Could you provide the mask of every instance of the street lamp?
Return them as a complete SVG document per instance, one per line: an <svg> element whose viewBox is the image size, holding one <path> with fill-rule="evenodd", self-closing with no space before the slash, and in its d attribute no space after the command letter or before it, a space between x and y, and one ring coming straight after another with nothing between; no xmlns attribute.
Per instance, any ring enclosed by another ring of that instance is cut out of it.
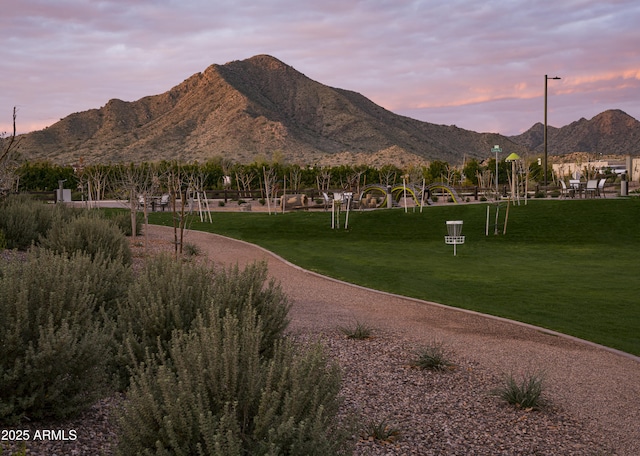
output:
<svg viewBox="0 0 640 456"><path fill-rule="evenodd" d="M496 169L495 176L496 196L496 200L500 199L499 198L498 177L498 153L503 151L502 150L499 145L495 145L492 149L492 152L496 153L495 154L495 165Z"/></svg>
<svg viewBox="0 0 640 456"><path fill-rule="evenodd" d="M556 80L562 79L559 77L548 77L548 75L545 75L544 106L544 166L543 170L544 176L544 181L545 195L547 188L547 131L547 82L549 79Z"/></svg>

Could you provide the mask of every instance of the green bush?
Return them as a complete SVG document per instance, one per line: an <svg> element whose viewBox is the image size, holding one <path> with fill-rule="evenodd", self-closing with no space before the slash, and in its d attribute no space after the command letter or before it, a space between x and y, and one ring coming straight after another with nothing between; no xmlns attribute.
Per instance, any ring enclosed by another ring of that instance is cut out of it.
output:
<svg viewBox="0 0 640 456"><path fill-rule="evenodd" d="M25 261L11 262L0 265L0 310L3 320L0 330L0 423L15 423L25 419L62 418L75 414L93 402L102 393L107 381L105 367L109 357L108 349L110 337L103 324L100 309L105 292L101 288L104 284L104 278L111 274L97 263L93 264L87 255L75 254L70 258L57 255L50 251L39 250L30 253Z"/></svg>
<svg viewBox="0 0 640 456"><path fill-rule="evenodd" d="M221 317L228 311L241 318L246 313L255 310L261 322L263 334L263 339L261 345L261 352L269 357L275 341L279 340L282 336L289 323L288 314L290 305L286 296L279 285L272 279L267 281L267 263L263 261L247 265L243 271L237 265L225 271L218 271L215 275L212 292L212 303L218 310L218 316Z"/></svg>
<svg viewBox="0 0 640 456"><path fill-rule="evenodd" d="M537 410L547 404L542 395L544 389L543 384L544 375L540 373L522 374L522 378L518 381L513 374L505 375L501 386L492 393L501 398L510 404L520 408Z"/></svg>
<svg viewBox="0 0 640 456"><path fill-rule="evenodd" d="M351 326L342 326L338 327L339 331L343 333L346 337L350 339L363 340L371 338L372 329L371 327L363 323L357 321Z"/></svg>
<svg viewBox="0 0 640 456"><path fill-rule="evenodd" d="M170 256L159 256L148 260L128 292L128 298L119 303L116 323L115 340L118 347L117 361L121 386L127 385L128 369L143 361L147 355L157 353L159 348L166 350L175 330L190 331L198 314L205 319L213 317L208 309L215 309L215 318L221 318L228 312L242 317L247 312L256 312L263 331L261 351L268 355L275 341L281 337L288 324L288 303L279 286L272 281L266 283L266 262L247 266L242 272L238 267L217 271L208 265L179 262L174 261Z"/></svg>
<svg viewBox="0 0 640 456"><path fill-rule="evenodd" d="M116 368L122 388L128 383L129 368L143 361L148 354L156 353L159 348L167 349L174 330L189 330L198 314L209 307L213 270L205 265L184 263L175 261L167 254L148 259L128 291L127 298L119 302L115 322L115 339L117 354Z"/></svg>
<svg viewBox="0 0 640 456"><path fill-rule="evenodd" d="M455 368L455 364L449 359L449 351L442 342L435 341L430 344L417 349L413 358L410 363L411 366L423 369L435 371L447 371Z"/></svg>
<svg viewBox="0 0 640 456"><path fill-rule="evenodd" d="M107 216L126 236L132 236L132 232L131 213L128 211L119 211L113 214ZM142 233L142 227L144 219L144 215L141 211L136 214L136 236L141 235Z"/></svg>
<svg viewBox="0 0 640 456"><path fill-rule="evenodd" d="M118 259L125 264L131 264L132 256L128 241L122 232L113 222L95 215L88 214L63 223L55 223L47 232L46 236L40 240L40 245L56 252L71 254L77 251L85 252L93 257L101 253L111 259Z"/></svg>
<svg viewBox="0 0 640 456"><path fill-rule="evenodd" d="M52 225L55 217L55 206L36 201L24 195L14 195L8 197L0 203L0 228L5 234L7 248L14 249L27 250L30 246L38 241L41 236L45 234Z"/></svg>
<svg viewBox="0 0 640 456"><path fill-rule="evenodd" d="M340 385L339 368L334 364L330 364L320 348L301 351L288 341L276 345L272 360L260 357L261 326L256 315L246 312L241 319L229 312L221 319L215 318L215 308L207 325L200 317L192 332L177 332L167 352L148 360L136 370L119 422L117 455L151 454L224 455L323 455L340 454L346 440L337 428L335 419L339 404L337 398Z"/></svg>

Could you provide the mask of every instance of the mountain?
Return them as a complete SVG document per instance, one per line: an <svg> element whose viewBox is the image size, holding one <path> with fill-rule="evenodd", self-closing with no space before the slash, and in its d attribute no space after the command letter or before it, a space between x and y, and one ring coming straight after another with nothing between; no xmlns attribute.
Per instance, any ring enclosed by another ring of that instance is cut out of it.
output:
<svg viewBox="0 0 640 456"><path fill-rule="evenodd" d="M564 155L577 152L595 153L609 156L614 155L640 155L640 122L621 110L607 110L589 120L581 119L561 128L547 127L547 151L549 155ZM515 142L535 152L542 153L544 148L544 124L538 123L527 131L517 136L509 137Z"/></svg>
<svg viewBox="0 0 640 456"><path fill-rule="evenodd" d="M524 155L528 148L498 134L473 132L452 126L437 125L394 114L355 92L326 86L313 80L273 57L259 54L246 60L211 66L164 93L129 102L113 99L101 108L72 114L45 129L23 135L20 151L26 158L64 164L73 163L82 158L85 163L134 162L165 160L204 161L218 155L239 162L251 162L258 158L269 159L275 153L287 161L302 164L342 164L365 163L373 165L418 163L438 159L454 164L461 163L465 157L487 158L494 144L500 144L503 150Z"/></svg>

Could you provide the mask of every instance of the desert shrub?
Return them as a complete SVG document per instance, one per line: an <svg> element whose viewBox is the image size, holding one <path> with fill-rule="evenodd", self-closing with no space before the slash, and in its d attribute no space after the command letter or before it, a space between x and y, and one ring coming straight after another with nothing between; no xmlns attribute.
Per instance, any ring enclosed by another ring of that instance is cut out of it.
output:
<svg viewBox="0 0 640 456"><path fill-rule="evenodd" d="M366 440L372 439L384 443L394 443L400 438L401 434L400 430L395 426L388 423L386 419L379 421L368 421L364 426L361 432L361 437Z"/></svg>
<svg viewBox="0 0 640 456"><path fill-rule="evenodd" d="M433 342L417 349L412 360L410 361L410 365L417 368L435 371L444 371L453 369L455 365L450 359L450 353L443 343L438 341L433 341Z"/></svg>
<svg viewBox="0 0 640 456"><path fill-rule="evenodd" d="M344 334L347 338L352 339L361 340L370 339L372 331L371 327L361 322L357 321L355 323L349 326L339 326L338 330Z"/></svg>
<svg viewBox="0 0 640 456"><path fill-rule="evenodd" d="M184 254L189 257L197 256L201 255L202 252L200 248L197 244L187 242L187 243L184 244L183 249Z"/></svg>
<svg viewBox="0 0 640 456"><path fill-rule="evenodd" d="M0 202L0 228L4 232L6 240L7 248L14 249L27 250L32 244L37 242L40 236L44 235L51 226L55 217L55 206L36 201L25 195L12 195Z"/></svg>
<svg viewBox="0 0 640 456"><path fill-rule="evenodd" d="M0 329L0 422L14 423L24 419L62 418L75 414L94 401L106 386L105 368L109 354L108 350L110 337L103 324L100 309L101 284L103 269L86 255L76 254L70 258L47 251L30 252L25 261L0 264L0 314L4 317Z"/></svg>
<svg viewBox="0 0 640 456"><path fill-rule="evenodd" d="M84 252L93 257L101 253L111 259L118 259L125 264L131 263L132 255L127 239L122 232L113 222L95 215L88 214L63 223L55 223L47 232L45 237L40 240L40 245L56 252L71 254L78 251Z"/></svg>
<svg viewBox="0 0 640 456"><path fill-rule="evenodd" d="M505 375L501 385L493 393L510 404L520 408L536 410L544 406L546 402L542 396L544 375L538 372L523 374L518 381L513 374Z"/></svg>
<svg viewBox="0 0 640 456"><path fill-rule="evenodd" d="M281 338L289 323L288 314L290 305L286 296L279 285L272 279L267 281L267 263L263 261L249 264L242 271L237 265L226 270L217 272L213 281L212 298L212 303L217 310L220 318L228 311L242 318L245 313L255 311L261 322L263 333L263 339L261 345L262 352L268 356L274 345L274 342Z"/></svg>
<svg viewBox="0 0 640 456"><path fill-rule="evenodd" d="M132 236L132 232L131 213L127 211L119 211L115 213L108 216L108 217L122 232L126 236ZM139 211L136 215L136 236L137 236L142 234L142 227L144 219L144 214Z"/></svg>
<svg viewBox="0 0 640 456"><path fill-rule="evenodd" d="M128 383L129 368L143 361L148 354L156 353L158 348L167 349L174 330L189 330L198 314L209 306L213 269L205 265L176 262L168 255L161 255L148 259L140 272L128 290L127 297L119 302L115 322L114 340L117 352L116 369L122 388Z"/></svg>
<svg viewBox="0 0 640 456"><path fill-rule="evenodd" d="M338 366L329 363L320 348L298 351L291 342L278 343L271 360L260 357L261 326L256 314L246 313L241 319L228 312L223 318L210 318L206 325L201 317L191 333L178 332L172 340L168 351L148 360L137 368L119 420L117 453L121 455L146 454L255 455L336 455L345 443L335 427L340 381Z"/></svg>
<svg viewBox="0 0 640 456"><path fill-rule="evenodd" d="M159 347L166 350L175 330L190 331L198 314L205 319L222 317L228 312L240 316L256 311L263 331L262 352L269 352L275 340L281 337L288 323L288 303L279 286L272 281L266 284L266 263L261 263L247 266L242 272L238 267L218 271L207 265L179 262L175 262L169 255L149 259L129 290L127 299L119 303L115 335L115 341L118 347L117 363L121 385L126 386L129 368L143 361L147 355L156 353Z"/></svg>

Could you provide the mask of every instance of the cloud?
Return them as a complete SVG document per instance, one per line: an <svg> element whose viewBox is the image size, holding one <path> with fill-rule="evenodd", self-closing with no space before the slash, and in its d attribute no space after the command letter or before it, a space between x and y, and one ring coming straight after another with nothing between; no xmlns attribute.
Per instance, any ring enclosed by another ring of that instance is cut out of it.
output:
<svg viewBox="0 0 640 456"><path fill-rule="evenodd" d="M153 0L21 0L5 10L0 18L4 46L0 50L4 73L0 83L0 131L8 129L13 105L19 108L18 124L22 132L44 127L73 112L100 107L113 97L130 101L164 92L214 63L220 64L261 54L271 54L315 80L331 86L357 91L392 111L434 123L454 124L472 130L515 134L527 129L541 117L545 73L563 78L548 85L551 106L560 125L613 108L622 109L640 119L639 95L640 43L640 5L634 0L599 1L583 0L530 2L522 0L477 2L470 0L329 0L321 2L302 2L291 0Z"/></svg>

